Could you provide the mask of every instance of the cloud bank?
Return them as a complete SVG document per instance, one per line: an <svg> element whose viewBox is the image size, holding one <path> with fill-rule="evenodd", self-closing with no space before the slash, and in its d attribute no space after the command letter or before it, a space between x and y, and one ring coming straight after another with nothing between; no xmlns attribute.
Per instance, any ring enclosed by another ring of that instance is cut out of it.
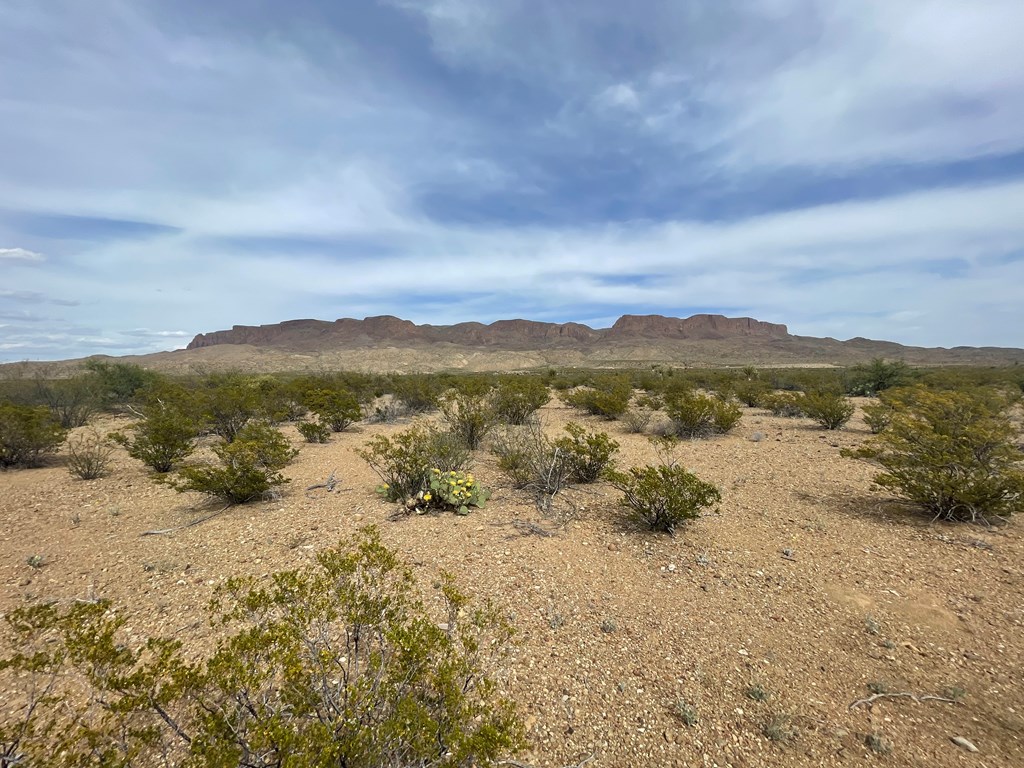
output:
<svg viewBox="0 0 1024 768"><path fill-rule="evenodd" d="M263 4L139 3L14 0L0 28L0 266L0 360L146 352L182 346L195 333L244 324L389 313L431 324L516 317L606 325L623 313L721 312L788 324L795 334L887 338L909 344L1024 346L1024 99L1024 50L1015 37L1024 24L1024 5L1009 1L868 0L848 9L826 0L782 0L658 3L522 3L514 0Z"/></svg>

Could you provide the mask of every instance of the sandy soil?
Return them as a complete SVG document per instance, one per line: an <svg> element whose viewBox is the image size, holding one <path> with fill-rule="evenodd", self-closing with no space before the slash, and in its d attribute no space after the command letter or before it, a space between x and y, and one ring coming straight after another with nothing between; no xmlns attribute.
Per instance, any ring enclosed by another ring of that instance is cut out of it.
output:
<svg viewBox="0 0 1024 768"><path fill-rule="evenodd" d="M304 563L316 551L372 522L415 568L425 586L439 569L451 570L469 591L499 600L514 616L521 642L504 677L529 727L531 750L519 758L538 766L564 766L594 755L592 766L831 766L874 762L905 766L1024 766L1024 551L1019 520L999 530L933 524L909 514L871 489L872 467L839 455L868 436L858 415L846 431L822 432L806 420L778 419L749 408L736 431L723 438L684 444L679 455L687 468L722 487L722 507L671 537L636 530L621 522L614 490L601 483L573 495L579 514L555 536L522 535L508 523L515 519L546 522L504 482L486 453L476 454L475 473L495 492L487 508L463 518L450 515L388 520L394 508L375 496L376 475L352 452L374 434L396 432L405 425L360 425L322 445L301 444L301 454L285 474L294 479L279 501L235 507L200 525L163 536L140 536L146 530L172 528L213 510L197 495L181 495L151 482L140 464L119 451L113 475L96 481L75 481L62 466L0 473L0 612L35 600L105 597L127 608L131 635L167 633L200 642L210 636L201 607L221 580L232 574L263 574ZM622 446L620 463L627 466L655 459L644 437L622 434L620 425L582 417L555 402L542 412L550 431L571 419L611 432ZM869 685L922 695L961 689L960 704L889 697L850 710L851 703L870 695ZM303 491L334 470L341 479L339 492ZM687 727L674 712L681 699L697 713L698 722ZM875 754L865 743L875 733L892 746L891 755ZM969 739L980 751L972 755L950 741L955 735ZM46 558L42 569L28 567L32 554ZM750 697L752 687L765 693L763 702Z"/></svg>

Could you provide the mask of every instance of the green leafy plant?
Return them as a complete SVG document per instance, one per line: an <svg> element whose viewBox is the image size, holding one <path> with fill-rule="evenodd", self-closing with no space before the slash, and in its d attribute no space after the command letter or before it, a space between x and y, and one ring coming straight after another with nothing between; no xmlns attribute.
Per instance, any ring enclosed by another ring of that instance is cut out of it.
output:
<svg viewBox="0 0 1024 768"><path fill-rule="evenodd" d="M108 602L35 605L5 614L2 647L13 650L0 661L4 685L23 706L6 707L0 717L0 740L9 756L31 765L147 767L157 765L338 767L429 766L436 768L489 768L525 747L525 731L513 703L501 694L494 673L507 658L514 630L491 603L473 604L446 573L435 584L444 613L440 622L424 606L412 572L371 528L350 541L319 552L312 567L275 573L269 579L233 578L218 590L210 609L213 624L223 628L224 637L210 655L198 657L178 639L151 637L142 644L125 642L127 618Z"/></svg>
<svg viewBox="0 0 1024 768"><path fill-rule="evenodd" d="M961 392L918 390L906 390L899 399L892 401L893 409L890 425L858 449L844 452L847 456L871 460L884 470L874 478L875 483L922 507L936 518L955 521L974 521L1007 517L1024 504L1024 456L1015 444L1017 433L1007 413L1013 399L998 391L979 389Z"/></svg>
<svg viewBox="0 0 1024 768"><path fill-rule="evenodd" d="M170 397L153 396L148 405L143 406L142 417L128 428L129 434L118 432L111 433L110 438L126 448L128 454L158 472L169 472L181 461L193 453L196 443L195 438L200 424L189 414L172 392Z"/></svg>
<svg viewBox="0 0 1024 768"><path fill-rule="evenodd" d="M362 412L360 404L353 393L342 390L334 390L316 389L307 393L304 402L308 409L317 415L322 423L326 425L334 432L342 432L348 427L362 418Z"/></svg>
<svg viewBox="0 0 1024 768"><path fill-rule="evenodd" d="M196 393L196 398L200 406L204 421L208 424L211 431L228 442L232 442L241 430L252 421L259 419L265 414L264 401L254 379L237 374L227 374L211 377L207 382L206 388Z"/></svg>
<svg viewBox="0 0 1024 768"><path fill-rule="evenodd" d="M141 390L153 387L160 379L160 375L137 365L93 359L85 361L84 367L96 379L96 390L102 404L107 408L132 402Z"/></svg>
<svg viewBox="0 0 1024 768"><path fill-rule="evenodd" d="M451 388L438 399L438 406L444 419L448 423L451 433L455 435L471 450L477 449L498 420L497 412L488 393L463 391Z"/></svg>
<svg viewBox="0 0 1024 768"><path fill-rule="evenodd" d="M888 389L909 384L913 378L913 373L907 364L902 361L887 361L882 358L875 358L870 363L853 365L845 374L847 394L856 395L871 396Z"/></svg>
<svg viewBox="0 0 1024 768"><path fill-rule="evenodd" d="M664 409L672 424L675 434L687 438L704 438L716 434L724 434L734 428L741 418L742 411L736 403L717 397L690 392L684 392L669 398Z"/></svg>
<svg viewBox="0 0 1024 768"><path fill-rule="evenodd" d="M607 476L612 485L623 494L620 504L631 518L645 524L654 530L673 534L677 527L686 521L699 517L701 510L721 501L720 492L713 484L703 481L680 466L672 464L661 464L630 468L627 472L609 472Z"/></svg>
<svg viewBox="0 0 1024 768"><path fill-rule="evenodd" d="M743 404L750 407L757 407L761 406L764 398L771 393L771 389L767 382L759 378L749 378L736 382L732 387L732 393Z"/></svg>
<svg viewBox="0 0 1024 768"><path fill-rule="evenodd" d="M550 392L544 378L532 375L514 375L502 377L493 391L492 399L494 411L499 421L512 425L523 425L534 414L550 400Z"/></svg>
<svg viewBox="0 0 1024 768"><path fill-rule="evenodd" d="M66 431L49 409L43 406L26 406L0 402L0 467L20 466L25 467L39 466L44 457L57 451L66 438Z"/></svg>
<svg viewBox="0 0 1024 768"><path fill-rule="evenodd" d="M812 391L805 394L801 401L801 408L805 415L814 420L827 430L836 430L845 425L853 415L856 407L846 398L837 392L827 391Z"/></svg>
<svg viewBox="0 0 1024 768"><path fill-rule="evenodd" d="M617 419L627 410L632 392L632 382L628 375L597 377L593 387L579 388L563 396L563 402L571 407L580 409L592 415L600 416L610 420Z"/></svg>
<svg viewBox="0 0 1024 768"><path fill-rule="evenodd" d="M54 380L47 380L38 375L35 380L35 402L45 404L65 430L86 425L102 404L102 399L98 381L93 375L77 375L70 378Z"/></svg>
<svg viewBox="0 0 1024 768"><path fill-rule="evenodd" d="M391 436L377 435L362 448L355 452L367 462L383 481L378 491L390 502L404 501L415 497L429 487L431 469L438 469L444 472L466 468L470 457L469 451L458 437L431 426L416 424Z"/></svg>
<svg viewBox="0 0 1024 768"><path fill-rule="evenodd" d="M97 479L108 474L114 448L109 440L94 430L88 430L69 439L67 443L67 463L68 469L72 476L85 480Z"/></svg>
<svg viewBox="0 0 1024 768"><path fill-rule="evenodd" d="M319 421L303 421L296 425L298 430L307 443L317 443L322 444L328 442L331 434L331 427Z"/></svg>
<svg viewBox="0 0 1024 768"><path fill-rule="evenodd" d="M263 422L251 422L239 430L232 442L224 441L212 449L221 463L181 467L179 477L168 480L168 484L179 492L196 491L219 498L229 503L245 503L261 498L272 488L291 481L279 473L298 453L280 431Z"/></svg>
<svg viewBox="0 0 1024 768"><path fill-rule="evenodd" d="M570 476L573 482L582 483L591 483L596 481L608 470L615 464L613 458L619 447L618 443L603 432L590 432L577 423L569 422L564 428L568 435L554 440L553 445L566 456Z"/></svg>
<svg viewBox="0 0 1024 768"><path fill-rule="evenodd" d="M768 410L775 416L790 418L804 417L803 403L804 399L804 393L788 391L781 392L771 392L761 397L759 406Z"/></svg>
<svg viewBox="0 0 1024 768"><path fill-rule="evenodd" d="M420 374L412 374L395 378L391 387L394 397L403 403L409 412L416 414L423 413L436 409L438 400L445 388L444 382L436 376Z"/></svg>

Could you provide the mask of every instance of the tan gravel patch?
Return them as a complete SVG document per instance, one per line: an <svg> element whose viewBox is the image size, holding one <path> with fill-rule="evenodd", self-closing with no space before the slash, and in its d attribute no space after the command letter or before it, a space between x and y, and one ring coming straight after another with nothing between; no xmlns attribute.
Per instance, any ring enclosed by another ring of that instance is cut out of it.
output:
<svg viewBox="0 0 1024 768"><path fill-rule="evenodd" d="M683 444L679 455L686 467L722 488L722 507L670 537L637 531L621 523L614 490L602 483L573 494L579 514L553 537L523 535L508 524L513 520L546 521L499 476L489 455L477 453L475 474L495 492L487 507L467 517L427 516L388 521L394 508L375 497L376 476L353 452L374 434L395 432L405 425L361 425L323 445L306 445L286 474L294 480L278 501L235 507L206 522L165 536L140 536L146 530L172 528L217 508L152 483L140 465L119 451L112 476L94 481L74 481L63 466L0 473L0 611L40 599L109 598L130 612L130 634L171 633L202 646L211 637L202 610L216 584L232 574L264 574L305 563L313 553L372 522L417 570L425 587L440 569L450 570L470 592L498 600L515 618L521 642L505 675L530 729L531 750L521 758L540 766L564 766L594 754L594 766L832 766L874 760L905 766L1024 766L1024 553L1019 520L1000 530L930 524L872 491L870 466L840 456L840 448L859 444L868 434L858 416L847 430L823 433L806 420L786 420L747 408L737 431L723 438ZM621 463L627 466L655 459L644 437L620 433L620 425L582 417L555 403L542 411L549 431L572 419L609 432L622 444ZM961 705L888 698L848 712L848 704L869 694L869 682L924 695L956 687L967 692ZM882 734L895 747L888 757L871 754L865 741L869 733ZM338 493L302 491L334 470L341 479ZM681 699L696 711L698 723L688 728L674 712ZM971 755L950 740L964 736L981 750ZM773 741L763 733L774 722L776 736L792 731L791 741ZM26 564L35 553L46 559L39 571ZM747 695L755 685L768 695L762 702ZM290 426L285 432L300 446L299 434Z"/></svg>

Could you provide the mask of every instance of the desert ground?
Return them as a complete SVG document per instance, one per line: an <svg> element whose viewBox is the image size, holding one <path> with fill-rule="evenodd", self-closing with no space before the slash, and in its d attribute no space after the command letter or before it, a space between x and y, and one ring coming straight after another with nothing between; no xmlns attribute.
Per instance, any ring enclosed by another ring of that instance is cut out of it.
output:
<svg viewBox="0 0 1024 768"><path fill-rule="evenodd" d="M73 479L58 459L46 468L0 472L0 612L36 601L108 598L129 615L129 635L170 634L201 647L215 636L202 611L217 584L232 575L263 575L304 564L317 551L372 523L414 568L424 589L442 568L452 572L468 592L497 601L515 619L519 644L500 678L527 723L531 747L516 760L535 766L830 766L870 764L909 766L1024 766L1024 550L1019 519L999 528L932 523L872 488L873 467L839 454L869 437L859 413L844 431L825 432L806 419L781 419L747 407L738 428L722 438L681 443L679 459L690 470L721 487L721 506L669 537L623 523L615 490L602 482L570 493L561 509L570 519L558 527L505 481L486 452L476 452L473 472L494 492L486 507L462 518L450 514L392 518L395 508L374 494L378 479L354 451L374 435L401 431L408 423L355 426L323 445L304 444L292 425L284 429L302 451L285 473L292 481L277 501L236 506L200 524L159 536L142 533L176 527L220 509L196 494L181 494L152 482L143 466L118 449L111 476L89 482ZM583 416L554 400L540 412L549 433L571 419L610 433L621 444L621 467L653 462L655 451L643 436L625 434L620 424ZM306 489L334 472L341 481L334 493ZM535 522L553 535L526 534L512 522ZM914 694L858 703L878 692ZM680 717L681 702L697 717L691 726ZM96 425L111 430L124 422L107 416ZM976 754L951 741L955 736L971 741ZM34 555L44 558L40 569L27 564Z"/></svg>

